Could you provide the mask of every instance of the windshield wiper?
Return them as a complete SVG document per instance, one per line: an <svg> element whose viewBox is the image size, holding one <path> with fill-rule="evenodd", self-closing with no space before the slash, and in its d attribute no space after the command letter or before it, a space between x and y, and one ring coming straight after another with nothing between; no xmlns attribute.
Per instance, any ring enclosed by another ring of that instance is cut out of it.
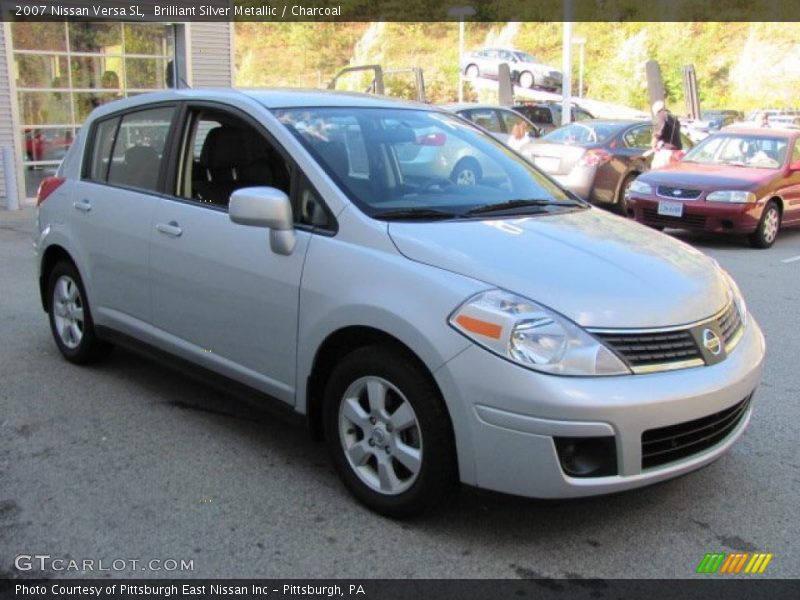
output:
<svg viewBox="0 0 800 600"><path fill-rule="evenodd" d="M382 211L372 214L373 218L384 220L414 220L451 219L460 215L443 210L418 207L420 208L407 208Z"/></svg>
<svg viewBox="0 0 800 600"><path fill-rule="evenodd" d="M501 212L520 208L535 207L548 207L552 206L561 207L573 207L584 206L580 203L571 201L563 202L544 199L515 199L502 202L482 205L471 209L465 212L463 216L469 216L497 212Z"/></svg>

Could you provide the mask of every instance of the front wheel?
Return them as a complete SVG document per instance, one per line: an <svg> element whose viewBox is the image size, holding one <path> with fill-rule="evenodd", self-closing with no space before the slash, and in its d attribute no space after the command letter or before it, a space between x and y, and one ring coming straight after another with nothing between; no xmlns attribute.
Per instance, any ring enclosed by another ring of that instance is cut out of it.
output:
<svg viewBox="0 0 800 600"><path fill-rule="evenodd" d="M68 361L78 364L92 362L102 357L110 351L111 345L99 339L96 335L89 305L84 287L78 271L72 263L63 261L55 265L48 278L49 318L52 334L59 351Z"/></svg>
<svg viewBox="0 0 800 600"><path fill-rule="evenodd" d="M481 171L480 166L474 158L467 157L462 159L457 163L452 172L450 178L455 184L460 185L473 186L479 183L481 176Z"/></svg>
<svg viewBox="0 0 800 600"><path fill-rule="evenodd" d="M614 212L622 216L631 217L633 215L629 213L626 195L631 185L639 174L637 173L631 173L626 176L621 185L616 202L613 207Z"/></svg>
<svg viewBox="0 0 800 600"><path fill-rule="evenodd" d="M757 248L765 249L771 247L774 243L777 237L780 227L781 216L780 211L777 205L774 201L769 201L765 207L756 229L749 237L749 241L751 245Z"/></svg>
<svg viewBox="0 0 800 600"><path fill-rule="evenodd" d="M325 389L323 418L326 440L335 466L346 487L362 503L376 512L393 517L405 517L425 511L442 501L456 481L455 450L449 418L441 398L428 373L405 353L387 346L377 345L359 349L344 357L332 372Z"/></svg>
<svg viewBox="0 0 800 600"><path fill-rule="evenodd" d="M535 83L533 74L528 71L525 71L520 74L519 79L520 86L524 88L531 89L533 88Z"/></svg>
<svg viewBox="0 0 800 600"><path fill-rule="evenodd" d="M479 70L477 65L471 64L466 67L465 74L467 78L474 79L479 76Z"/></svg>

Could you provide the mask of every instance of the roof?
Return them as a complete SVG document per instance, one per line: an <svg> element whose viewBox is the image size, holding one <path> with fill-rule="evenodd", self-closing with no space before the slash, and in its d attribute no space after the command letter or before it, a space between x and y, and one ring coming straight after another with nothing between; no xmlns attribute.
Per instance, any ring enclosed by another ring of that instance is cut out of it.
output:
<svg viewBox="0 0 800 600"><path fill-rule="evenodd" d="M269 109L297 107L355 107L436 109L430 105L370 94L314 89L250 89L228 88L180 88L139 95L103 104L93 112L93 116L100 116L118 111L159 102L198 100L224 101L233 98L245 99L250 98Z"/></svg>
<svg viewBox="0 0 800 600"><path fill-rule="evenodd" d="M733 127L729 126L712 135L729 134L733 134L738 135L742 134L763 137L780 137L782 138L796 136L800 135L800 130L788 128L770 127Z"/></svg>

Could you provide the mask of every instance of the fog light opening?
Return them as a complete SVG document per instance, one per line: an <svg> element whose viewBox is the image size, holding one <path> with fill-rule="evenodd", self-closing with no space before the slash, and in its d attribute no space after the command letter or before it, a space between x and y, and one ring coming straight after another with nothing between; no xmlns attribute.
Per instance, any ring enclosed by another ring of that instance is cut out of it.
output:
<svg viewBox="0 0 800 600"><path fill-rule="evenodd" d="M615 475L618 473L615 440L613 436L604 437L570 438L555 437L554 441L562 470L570 477L599 477Z"/></svg>

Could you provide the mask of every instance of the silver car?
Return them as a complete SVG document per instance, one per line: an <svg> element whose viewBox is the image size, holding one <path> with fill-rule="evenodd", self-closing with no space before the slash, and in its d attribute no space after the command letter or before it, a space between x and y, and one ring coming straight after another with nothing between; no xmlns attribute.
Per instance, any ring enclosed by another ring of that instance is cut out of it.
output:
<svg viewBox="0 0 800 600"><path fill-rule="evenodd" d="M427 106L360 95L305 91L172 90L118 101L94 109L55 175L40 188L36 247L42 301L58 349L71 363L91 363L119 344L168 354L173 364L190 365L226 386L245 384L254 400L273 401L304 416L324 440L345 486L365 505L388 516L418 513L445 499L457 482L523 496L552 498L595 495L635 488L693 471L720 457L746 429L763 366L764 340L735 283L711 258L669 237L594 208L564 190L494 138L453 115ZM497 175L470 187L407 171L400 155L439 136L451 136L497 166Z"/></svg>
<svg viewBox="0 0 800 600"><path fill-rule="evenodd" d="M527 52L511 48L485 48L478 51L467 54L462 60L460 65L463 72L468 78L486 77L497 78L500 63L508 63L512 81L524 88L539 88L559 93L562 87L562 72L556 68L542 63Z"/></svg>

